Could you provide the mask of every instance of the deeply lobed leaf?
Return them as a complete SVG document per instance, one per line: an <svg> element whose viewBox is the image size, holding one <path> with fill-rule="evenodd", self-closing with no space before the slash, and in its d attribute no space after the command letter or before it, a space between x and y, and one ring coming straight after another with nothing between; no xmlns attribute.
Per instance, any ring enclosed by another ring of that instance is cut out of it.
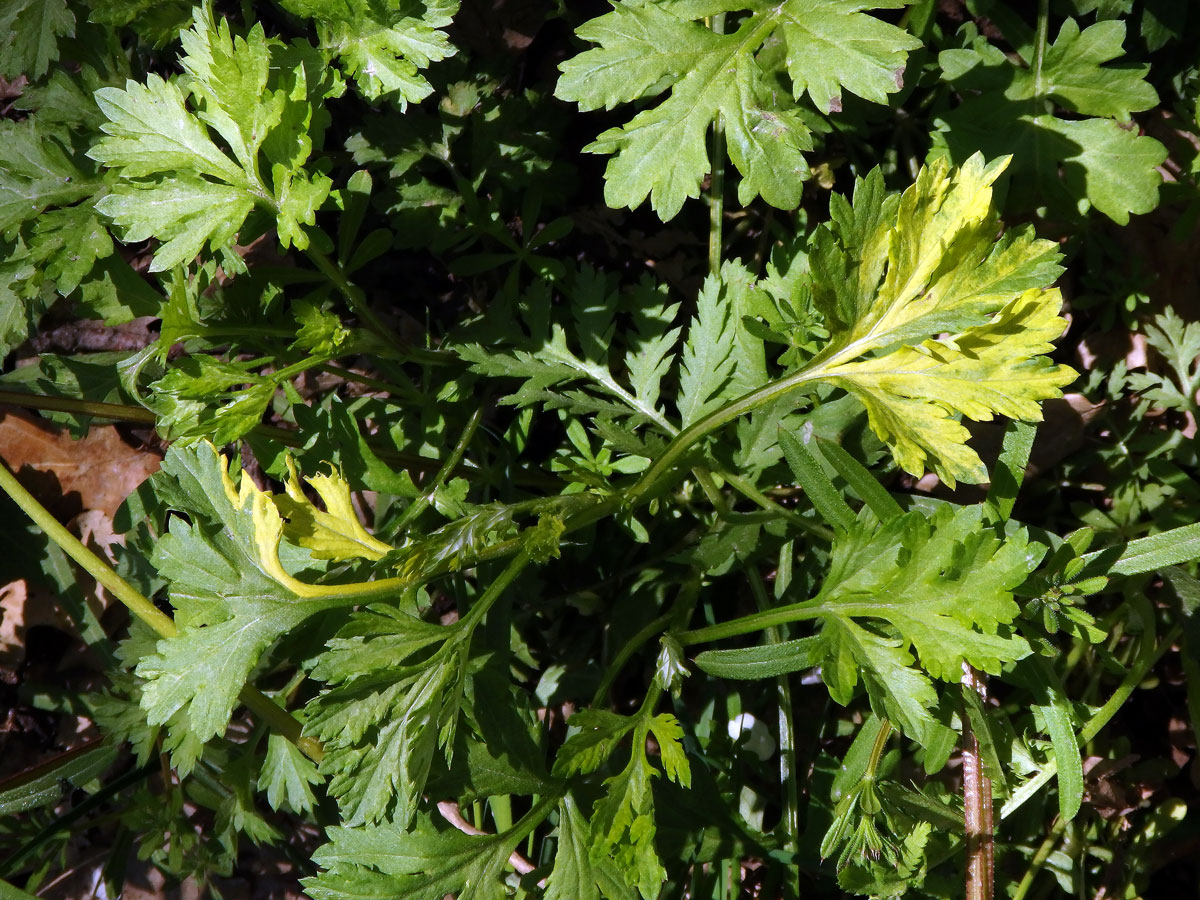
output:
<svg viewBox="0 0 1200 900"><path fill-rule="evenodd" d="M901 86L905 57L921 43L900 29L864 13L863 9L903 5L893 0L869 4L855 0L789 0L777 5L755 5L733 34L720 35L695 20L699 11L658 0L637 4L621 0L611 12L583 25L576 34L597 46L562 64L556 96L579 103L582 109L610 108L671 89L668 98L634 116L626 125L603 132L587 150L612 155L606 171L605 200L612 206L637 206L647 197L664 221L676 215L686 199L699 196L702 178L712 169L705 138L715 120L724 124L730 157L743 176L738 197L744 205L758 195L779 208L795 208L810 170L803 153L811 148L810 129L798 101L807 93L822 112L840 110L843 89L880 103ZM722 2L703 5L703 15L740 11L746 6ZM777 37L785 47L782 58L759 51ZM793 97L779 92L777 83L790 79Z"/></svg>

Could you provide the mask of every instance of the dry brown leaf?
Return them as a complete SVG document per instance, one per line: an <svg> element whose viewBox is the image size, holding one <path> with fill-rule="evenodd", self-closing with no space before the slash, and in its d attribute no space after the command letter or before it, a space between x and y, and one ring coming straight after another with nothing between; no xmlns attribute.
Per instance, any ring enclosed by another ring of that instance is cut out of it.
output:
<svg viewBox="0 0 1200 900"><path fill-rule="evenodd" d="M99 510L110 520L122 502L142 481L159 468L160 460L156 453L132 448L122 440L114 426L93 426L86 437L76 440L67 433L54 430L19 412L7 410L0 421L0 455L14 472L27 467L56 476L63 498L76 493L82 511Z"/></svg>

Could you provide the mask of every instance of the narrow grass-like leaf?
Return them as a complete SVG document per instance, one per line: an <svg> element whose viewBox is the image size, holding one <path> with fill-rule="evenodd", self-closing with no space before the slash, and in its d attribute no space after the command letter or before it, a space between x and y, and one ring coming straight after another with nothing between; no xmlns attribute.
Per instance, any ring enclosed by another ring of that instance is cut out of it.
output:
<svg viewBox="0 0 1200 900"><path fill-rule="evenodd" d="M814 636L781 643L729 650L713 650L700 653L695 660L697 666L703 671L716 677L743 680L770 678L812 667L818 662L823 651L820 640Z"/></svg>
<svg viewBox="0 0 1200 900"><path fill-rule="evenodd" d="M838 492L811 452L785 429L779 429L779 441L785 457L798 482L822 517L832 526L843 531L849 530L856 520L853 512Z"/></svg>
<svg viewBox="0 0 1200 900"><path fill-rule="evenodd" d="M820 452L830 463L837 472L867 505L881 522L886 522L902 514L903 511L898 502L886 491L866 468L841 447L829 441L818 439L820 443L810 440L810 449Z"/></svg>

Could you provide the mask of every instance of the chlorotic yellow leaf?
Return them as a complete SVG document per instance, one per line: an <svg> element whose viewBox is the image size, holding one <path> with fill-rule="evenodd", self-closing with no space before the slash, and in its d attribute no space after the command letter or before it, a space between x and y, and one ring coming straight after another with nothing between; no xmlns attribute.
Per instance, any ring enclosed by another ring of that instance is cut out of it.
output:
<svg viewBox="0 0 1200 900"><path fill-rule="evenodd" d="M928 464L952 487L958 480L973 483L987 480L987 472L979 458L967 445L968 430L954 418L955 412L973 420L990 420L997 414L1025 421L1041 421L1040 400L1062 395L1059 389L1077 377L1071 369L1053 364L1043 354L1052 350L1051 340L1061 335L1066 322L1057 315L1062 300L1057 290L1029 290L982 326L970 329L951 339L931 339L915 346L907 346L883 355L842 365L826 372L825 379L845 388L864 401L872 428L891 446L898 464L912 474L921 474Z"/></svg>
<svg viewBox="0 0 1200 900"><path fill-rule="evenodd" d="M929 467L949 485L987 481L986 467L967 443L970 434L959 419L989 420L998 414L1025 421L1041 420L1040 401L1061 396L1060 389L1077 377L1071 369L1053 364L1045 355L1064 328L1059 291L1047 288L1061 271L1055 246L1020 229L1003 235L992 202L992 185L1009 161L1006 157L988 164L977 154L956 171L940 161L924 168L913 185L897 199L886 196L878 172L858 181L852 204L837 196L831 202L831 222L816 231L811 254L814 301L830 325L831 339L801 376L836 384L858 397L866 406L871 427L889 445L899 466L918 476Z"/></svg>
<svg viewBox="0 0 1200 900"><path fill-rule="evenodd" d="M393 548L369 533L359 520L353 506L349 484L335 471L305 478L323 501L326 510L319 509L302 491L294 462L288 459L290 476L286 485L286 494L273 496L274 506L288 521L282 528L290 541L308 549L318 558L342 561L358 558L378 560Z"/></svg>

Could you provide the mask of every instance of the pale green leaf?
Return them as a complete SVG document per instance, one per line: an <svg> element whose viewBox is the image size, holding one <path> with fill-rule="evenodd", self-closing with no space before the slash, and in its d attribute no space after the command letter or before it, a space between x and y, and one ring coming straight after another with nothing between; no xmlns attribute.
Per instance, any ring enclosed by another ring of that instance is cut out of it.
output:
<svg viewBox="0 0 1200 900"><path fill-rule="evenodd" d="M1042 69L1041 92L1072 112L1088 116L1097 116L1128 120L1131 113L1152 109L1158 102L1157 91L1144 79L1150 69L1148 65L1103 66L1124 55L1125 22L1117 20L1100 21L1081 31L1074 19L1066 19L1054 42L1047 47ZM1038 86L1033 72L1023 69L1007 95L1014 99L1037 96Z"/></svg>
<svg viewBox="0 0 1200 900"><path fill-rule="evenodd" d="M782 7L782 30L787 46L787 66L797 98L806 90L820 110L827 112L841 111L843 89L876 103L887 103L887 95L901 89L908 51L921 47L920 41L894 26L862 13L863 9L903 6L898 0L787 0Z"/></svg>
<svg viewBox="0 0 1200 900"><path fill-rule="evenodd" d="M456 52L443 29L450 24L458 8L457 0L438 0L422 3L376 3L369 0L282 0L281 5L295 14L316 20L321 50L331 58L340 62L366 98L373 100L383 98L396 103L402 111L411 102L419 102L432 92L432 87L420 72L432 63L452 56Z"/></svg>
<svg viewBox="0 0 1200 900"><path fill-rule="evenodd" d="M1057 313L1060 300L1057 291L1042 293L1031 290L995 316L991 322L958 335L950 342L929 341L891 353L827 370L824 378L847 389L864 401L872 429L890 446L900 467L917 474L930 467L952 487L958 480L975 483L988 480L987 472L977 454L966 445L970 433L954 417L956 413L975 420L990 420L996 414L1027 421L1041 421L1040 400L1060 396L1059 389L1075 379L1075 372L1053 364L1044 354L1054 349L1051 341L1062 333L1064 323Z"/></svg>
<svg viewBox="0 0 1200 900"><path fill-rule="evenodd" d="M246 175L239 166L216 146L204 126L185 106L184 95L176 84L151 73L144 85L130 80L124 89L109 87L96 91L96 101L109 121L101 127L107 136L93 145L88 156L109 167L121 167L124 177L137 178L171 172L210 176L231 185L245 186Z"/></svg>
<svg viewBox="0 0 1200 900"><path fill-rule="evenodd" d="M327 176L302 170L323 127L324 113L314 111L314 102L336 93L310 53L265 37L261 23L254 26L246 37L234 37L227 20L215 21L210 6L196 8L192 27L182 35L184 76L171 82L151 74L144 85L129 81L124 89L106 87L96 91L96 99L107 120L101 127L105 134L89 151L90 157L119 172L120 180L97 208L123 228L125 241L134 242L153 237L161 241L150 269L160 272L191 261L205 247L221 252L227 269L244 270L244 262L231 250L249 213L259 207L274 216L281 244L307 247L307 231L332 184Z"/></svg>
<svg viewBox="0 0 1200 900"><path fill-rule="evenodd" d="M941 506L933 516L911 511L879 525L866 513L850 531L839 534L833 545L831 567L817 597L789 608L793 618L817 620L816 635L775 646L703 653L696 663L707 671L734 677L765 677L817 665L832 697L839 703L848 704L861 680L877 714L890 718L920 743L937 728L930 710L938 701L930 678L957 683L964 663L997 675L1002 665L1027 657L1030 645L1010 628L1020 611L1012 593L1038 565L1045 548L1029 542L1023 531L1002 537L997 528L984 523L982 505L966 507Z"/></svg>
<svg viewBox="0 0 1200 900"><path fill-rule="evenodd" d="M181 264L188 264L208 245L213 251L232 244L246 217L254 207L253 198L243 189L195 178L182 177L164 179L152 184L128 186L101 199L96 208L123 229L123 238L128 244L155 237L163 242L155 254L150 266L150 271L165 271Z"/></svg>
<svg viewBox="0 0 1200 900"><path fill-rule="evenodd" d="M699 196L702 179L712 169L705 137L716 120L724 124L730 158L743 177L738 189L742 204L758 196L781 208L795 208L810 170L803 153L811 148L810 130L796 101L808 93L822 110L840 109L842 89L879 102L899 88L906 55L920 43L898 28L861 12L868 7L897 5L891 0L880 2L790 0L773 7L756 7L731 34L717 34L694 18L744 9L726 2L687 6L653 0L644 3L616 2L612 11L578 28L578 35L596 46L563 63L556 96L577 102L582 109L609 108L669 91L667 98L635 115L626 125L603 132L587 150L613 155L606 170L605 200L612 206L638 206L647 196L663 220L673 217L687 198ZM768 52L765 47L783 40L784 53ZM779 90L779 84L790 80L794 98Z"/></svg>
<svg viewBox="0 0 1200 900"><path fill-rule="evenodd" d="M304 493L293 461L288 458L289 477L285 485L286 494L274 496L274 502L287 521L283 533L292 543L309 549L316 558L343 561L358 558L379 560L393 548L371 535L361 523L353 505L350 486L336 470L329 473L306 477L305 481L315 490L325 506L324 510L317 507Z"/></svg>

